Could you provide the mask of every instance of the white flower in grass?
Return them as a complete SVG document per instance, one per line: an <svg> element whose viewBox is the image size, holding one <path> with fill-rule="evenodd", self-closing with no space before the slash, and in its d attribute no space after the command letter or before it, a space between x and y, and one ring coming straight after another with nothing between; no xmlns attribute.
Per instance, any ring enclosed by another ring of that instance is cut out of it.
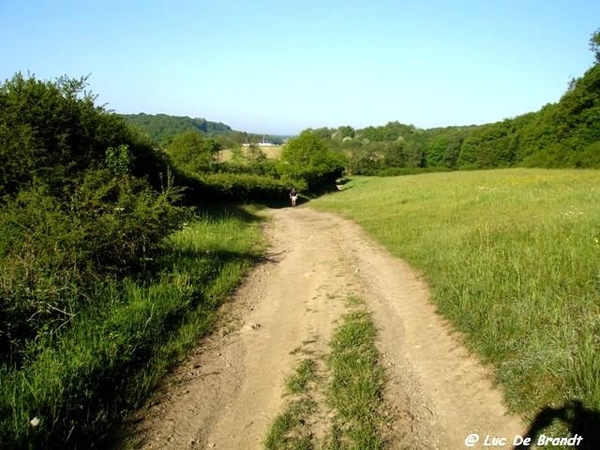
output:
<svg viewBox="0 0 600 450"><path fill-rule="evenodd" d="M34 418L30 420L30 425L33 427L37 427L40 423L40 419L38 417L34 417Z"/></svg>

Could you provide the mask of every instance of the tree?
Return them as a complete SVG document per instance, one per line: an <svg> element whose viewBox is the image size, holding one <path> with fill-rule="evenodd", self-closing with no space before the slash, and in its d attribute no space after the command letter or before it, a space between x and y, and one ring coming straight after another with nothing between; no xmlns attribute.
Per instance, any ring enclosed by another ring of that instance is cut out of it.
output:
<svg viewBox="0 0 600 450"><path fill-rule="evenodd" d="M355 131L353 127L349 126L342 126L337 129L342 139L348 137L353 139L355 135Z"/></svg>
<svg viewBox="0 0 600 450"><path fill-rule="evenodd" d="M264 151L256 144L252 143L247 148L247 158L250 163L254 163L262 161L263 161L268 158L267 157Z"/></svg>
<svg viewBox="0 0 600 450"><path fill-rule="evenodd" d="M444 156L448 147L448 139L446 135L438 135L434 140L430 146L426 156L427 163L427 167L438 167L443 166L444 160Z"/></svg>
<svg viewBox="0 0 600 450"><path fill-rule="evenodd" d="M591 51L594 53L595 61L596 59L596 64L600 64L600 29L599 29L593 33L591 37L589 42Z"/></svg>
<svg viewBox="0 0 600 450"><path fill-rule="evenodd" d="M328 149L323 140L315 133L311 131L304 131L297 137L289 140L282 149L279 170L281 174L295 180L304 180L310 189L323 187L326 185L333 185L336 179L342 175L344 167L344 159L342 155L335 153Z"/></svg>
<svg viewBox="0 0 600 450"><path fill-rule="evenodd" d="M167 152L171 157L175 165L183 169L193 172L203 172L209 170L214 159L218 153L220 146L212 139L206 140L202 134L196 131L187 131L175 137L171 143L167 148Z"/></svg>

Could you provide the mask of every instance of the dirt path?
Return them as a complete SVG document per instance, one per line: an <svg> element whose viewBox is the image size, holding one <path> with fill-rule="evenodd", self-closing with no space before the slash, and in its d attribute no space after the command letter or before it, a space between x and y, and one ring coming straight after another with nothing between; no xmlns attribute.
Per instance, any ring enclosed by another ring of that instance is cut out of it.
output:
<svg viewBox="0 0 600 450"><path fill-rule="evenodd" d="M205 343L176 373L156 404L149 408L140 427L142 448L157 449L215 448L220 449L259 449L270 424L285 404L284 381L297 361L292 351L310 341L316 351L324 351L337 322L346 309L344 300L351 295L361 296L367 303L379 331L379 349L383 357L389 382L385 397L395 420L392 424L398 448L423 449L465 449L465 437L473 433L510 438L526 430L519 420L506 414L499 392L493 389L486 370L462 347L457 338L428 302L426 287L410 268L367 238L358 226L332 215L302 207L269 211L271 221L266 228L271 243L270 260L255 270L229 307L229 319L219 332Z"/></svg>

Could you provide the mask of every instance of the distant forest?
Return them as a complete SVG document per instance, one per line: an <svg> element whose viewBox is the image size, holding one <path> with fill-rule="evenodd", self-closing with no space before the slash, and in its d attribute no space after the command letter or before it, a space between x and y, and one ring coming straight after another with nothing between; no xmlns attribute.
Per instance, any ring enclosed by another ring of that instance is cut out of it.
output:
<svg viewBox="0 0 600 450"><path fill-rule="evenodd" d="M288 136L254 134L241 131L233 130L229 125L219 122L210 121L203 118L192 118L185 116L173 116L165 114L158 114L154 115L142 113L137 114L119 114L129 124L139 128L146 133L157 143L165 145L169 144L173 139L176 136L189 131L200 132L207 136L214 137L220 136L225 145L230 140L229 144L260 143L264 141L273 144L282 144Z"/></svg>

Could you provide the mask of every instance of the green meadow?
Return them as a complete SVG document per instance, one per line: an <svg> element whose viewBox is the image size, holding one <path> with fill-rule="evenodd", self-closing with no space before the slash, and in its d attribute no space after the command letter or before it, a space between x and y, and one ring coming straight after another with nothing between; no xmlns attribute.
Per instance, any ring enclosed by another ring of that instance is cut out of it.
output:
<svg viewBox="0 0 600 450"><path fill-rule="evenodd" d="M466 345L484 361L494 366L497 380L502 385L511 409L529 418L546 405L561 405L569 400L579 399L589 408L600 409L600 171L581 170L506 169L501 170L441 173L389 178L356 178L347 183L341 192L326 196L312 202L313 207L336 212L357 222L395 255L406 260L420 272L431 288L432 300L440 313L464 334Z"/></svg>

